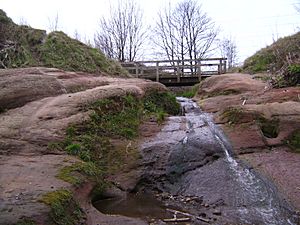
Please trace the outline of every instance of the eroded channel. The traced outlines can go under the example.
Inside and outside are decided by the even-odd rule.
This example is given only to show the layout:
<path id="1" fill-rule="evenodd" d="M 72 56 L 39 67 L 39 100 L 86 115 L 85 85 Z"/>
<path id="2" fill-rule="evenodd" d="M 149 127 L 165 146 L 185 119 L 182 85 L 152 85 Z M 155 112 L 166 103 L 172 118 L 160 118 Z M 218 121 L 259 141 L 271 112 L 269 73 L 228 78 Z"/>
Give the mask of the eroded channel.
<path id="1" fill-rule="evenodd" d="M 96 207 L 105 214 L 117 214 L 132 217 L 137 217 L 153 224 L 172 224 L 176 222 L 192 224 L 267 224 L 282 225 L 295 224 L 299 222 L 292 208 L 280 195 L 273 184 L 244 163 L 235 158 L 232 153 L 232 148 L 222 131 L 213 121 L 211 115 L 202 112 L 194 101 L 184 98 L 178 98 L 185 115 L 171 117 L 160 133 L 140 147 L 143 158 L 143 174 L 135 190 L 136 194 L 129 194 L 127 198 L 104 200 L 97 202 Z M 145 192 L 149 193 L 143 196 Z"/>

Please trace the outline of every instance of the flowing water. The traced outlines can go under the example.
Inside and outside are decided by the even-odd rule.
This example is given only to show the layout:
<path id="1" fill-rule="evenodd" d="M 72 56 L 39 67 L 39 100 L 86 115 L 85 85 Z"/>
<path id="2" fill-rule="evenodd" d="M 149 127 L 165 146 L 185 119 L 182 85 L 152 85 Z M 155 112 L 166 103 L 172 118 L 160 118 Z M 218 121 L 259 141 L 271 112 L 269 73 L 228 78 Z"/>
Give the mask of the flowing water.
<path id="1" fill-rule="evenodd" d="M 193 224 L 203 224 L 197 220 L 199 214 L 211 215 L 204 223 L 217 224 L 242 224 L 289 225 L 296 224 L 296 217 L 288 204 L 279 196 L 275 187 L 267 180 L 241 162 L 235 159 L 232 153 L 232 148 L 222 131 L 213 121 L 211 115 L 202 112 L 194 101 L 184 98 L 177 98 L 182 106 L 184 115 L 170 118 L 168 123 L 156 137 L 143 145 L 142 152 L 145 168 L 143 177 L 144 185 L 151 184 L 150 187 L 175 196 L 203 199 L 197 206 L 196 202 L 181 204 L 182 198 L 178 203 L 183 211 L 187 212 L 187 215 L 194 216 Z M 98 202 L 98 209 L 104 213 L 113 214 L 118 214 L 146 219 L 153 218 L 163 218 L 170 216 L 167 212 L 167 206 L 151 197 L 130 196 L 126 199 L 120 199 Z M 215 210 L 223 212 L 217 217 L 212 214 Z"/>
<path id="2" fill-rule="evenodd" d="M 243 222 L 251 224 L 253 223 L 248 215 L 251 214 L 255 215 L 260 218 L 260 224 L 283 224 L 295 224 L 287 217 L 286 212 L 283 212 L 281 203 L 276 192 L 270 183 L 262 178 L 262 177 L 253 172 L 243 164 L 237 163 L 239 162 L 232 157 L 232 148 L 222 131 L 213 121 L 211 115 L 202 112 L 196 104 L 191 100 L 183 98 L 178 99 L 182 104 L 186 112 L 185 115 L 187 119 L 187 126 L 189 130 L 193 130 L 193 124 L 196 124 L 200 120 L 204 121 L 208 126 L 214 136 L 215 140 L 221 147 L 225 154 L 225 158 L 234 178 L 242 192 L 242 197 L 246 198 L 240 200 L 242 201 L 246 199 L 247 205 L 252 207 L 245 207 L 238 209 L 238 213 Z M 186 139 L 188 141 L 187 136 Z"/>

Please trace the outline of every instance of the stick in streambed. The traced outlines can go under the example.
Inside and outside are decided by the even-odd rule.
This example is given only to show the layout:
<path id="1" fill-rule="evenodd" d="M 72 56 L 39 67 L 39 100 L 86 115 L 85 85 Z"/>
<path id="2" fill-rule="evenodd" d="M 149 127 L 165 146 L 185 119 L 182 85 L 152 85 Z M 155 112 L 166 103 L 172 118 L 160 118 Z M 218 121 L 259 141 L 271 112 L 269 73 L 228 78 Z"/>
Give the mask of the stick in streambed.
<path id="1" fill-rule="evenodd" d="M 193 217 L 201 221 L 208 223 L 210 222 L 210 220 L 199 216 L 197 216 L 184 212 L 172 209 L 165 209 L 168 211 L 172 212 L 176 214 L 181 214 L 187 216 Z M 168 221 L 171 222 L 175 222 L 173 221 Z M 181 221 L 184 222 L 186 221 Z"/>
<path id="2" fill-rule="evenodd" d="M 187 218 L 189 217 L 185 218 L 175 218 L 167 219 L 163 219 L 164 222 L 187 222 L 191 220 L 191 218 Z"/>

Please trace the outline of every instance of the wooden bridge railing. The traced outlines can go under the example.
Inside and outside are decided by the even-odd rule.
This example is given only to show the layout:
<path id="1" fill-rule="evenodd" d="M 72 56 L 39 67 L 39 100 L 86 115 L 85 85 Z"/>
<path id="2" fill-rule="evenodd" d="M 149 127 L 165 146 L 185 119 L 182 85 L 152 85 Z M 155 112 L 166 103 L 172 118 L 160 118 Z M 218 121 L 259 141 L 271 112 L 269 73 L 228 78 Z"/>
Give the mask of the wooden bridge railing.
<path id="1" fill-rule="evenodd" d="M 222 74 L 226 73 L 226 58 L 206 58 L 208 59 L 184 60 L 170 60 L 148 61 L 140 61 L 134 62 L 122 63 L 122 66 L 129 71 L 129 73 L 133 75 L 138 78 L 142 78 L 154 80 L 159 82 L 163 79 L 173 79 L 173 82 L 181 83 L 184 77 L 185 81 L 190 78 L 193 79 L 198 78 L 199 81 L 203 77 L 214 75 Z"/>

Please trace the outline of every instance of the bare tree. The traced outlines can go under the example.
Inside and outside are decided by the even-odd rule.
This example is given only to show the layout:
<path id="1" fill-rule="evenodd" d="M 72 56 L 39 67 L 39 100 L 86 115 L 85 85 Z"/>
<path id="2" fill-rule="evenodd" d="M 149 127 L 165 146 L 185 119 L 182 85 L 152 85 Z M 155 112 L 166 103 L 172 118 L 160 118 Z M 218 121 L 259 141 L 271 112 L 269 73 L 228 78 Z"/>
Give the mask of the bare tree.
<path id="1" fill-rule="evenodd" d="M 158 48 L 162 54 L 171 60 L 178 59 L 178 60 L 189 59 L 196 59 L 204 57 L 212 50 L 212 44 L 215 40 L 218 33 L 218 30 L 213 22 L 202 9 L 196 0 L 184 0 L 177 4 L 175 8 L 172 8 L 171 6 L 158 14 L 158 20 L 154 29 L 155 40 L 154 43 Z"/>
<path id="2" fill-rule="evenodd" d="M 51 18 L 48 17 L 48 24 L 49 22 L 48 29 L 51 31 L 49 32 L 58 31 L 59 27 L 59 17 L 57 12 L 55 16 L 55 17 L 51 19 Z"/>
<path id="3" fill-rule="evenodd" d="M 174 60 L 179 57 L 178 56 L 176 46 L 177 48 L 176 41 L 176 33 L 175 35 L 176 30 L 174 26 L 173 21 L 171 9 L 170 4 L 168 9 L 167 7 L 163 12 L 159 12 L 158 15 L 158 20 L 154 29 L 154 36 L 151 38 L 154 44 L 161 50 L 161 54 L 165 56 L 170 60 Z"/>
<path id="4" fill-rule="evenodd" d="M 297 1 L 299 2 L 294 5 L 294 6 L 297 12 L 300 14 L 300 1 Z"/>
<path id="5" fill-rule="evenodd" d="M 24 17 L 20 17 L 18 25 L 19 23 L 19 25 L 28 26 L 29 27 L 30 26 L 26 19 Z"/>
<path id="6" fill-rule="evenodd" d="M 133 61 L 137 58 L 146 37 L 146 31 L 144 30 L 142 21 L 143 15 L 141 10 L 137 3 L 133 0 L 120 0 L 115 8 L 111 8 L 110 17 L 108 18 L 102 17 L 100 21 L 100 27 L 99 31 L 95 34 L 94 39 L 95 44 L 97 48 L 101 49 L 109 58 L 113 58 L 122 61 Z"/>
<path id="7" fill-rule="evenodd" d="M 229 38 L 225 38 L 219 42 L 219 48 L 221 52 L 222 57 L 227 58 L 227 62 L 228 66 L 229 69 L 235 66 L 237 62 L 238 53 L 236 44 L 234 40 L 230 37 Z"/>
<path id="8" fill-rule="evenodd" d="M 77 29 L 76 28 L 73 35 L 74 39 L 75 39 L 79 41 L 81 41 L 81 36 Z"/>

